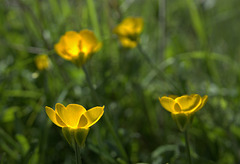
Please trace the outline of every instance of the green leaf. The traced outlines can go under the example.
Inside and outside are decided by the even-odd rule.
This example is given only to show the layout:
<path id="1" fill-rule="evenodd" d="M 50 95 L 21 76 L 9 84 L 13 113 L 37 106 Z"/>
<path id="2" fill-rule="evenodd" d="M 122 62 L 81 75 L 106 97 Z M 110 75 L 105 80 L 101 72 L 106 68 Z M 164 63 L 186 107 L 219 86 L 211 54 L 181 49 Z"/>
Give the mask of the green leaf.
<path id="1" fill-rule="evenodd" d="M 16 138 L 20 144 L 22 148 L 22 152 L 20 152 L 24 155 L 27 153 L 30 148 L 30 147 L 29 143 L 27 139 L 24 135 L 20 134 L 18 134 L 17 133 Z"/>

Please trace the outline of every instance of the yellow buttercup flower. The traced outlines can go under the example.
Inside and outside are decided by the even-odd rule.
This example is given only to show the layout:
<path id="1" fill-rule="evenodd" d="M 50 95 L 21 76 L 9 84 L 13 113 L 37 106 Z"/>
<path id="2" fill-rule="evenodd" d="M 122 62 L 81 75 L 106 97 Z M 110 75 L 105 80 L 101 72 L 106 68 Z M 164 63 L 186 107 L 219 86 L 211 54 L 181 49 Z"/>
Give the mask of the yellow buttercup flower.
<path id="1" fill-rule="evenodd" d="M 101 47 L 101 44 L 97 39 L 93 32 L 89 30 L 83 30 L 79 32 L 71 31 L 66 32 L 60 39 L 59 41 L 54 47 L 57 53 L 63 58 L 67 60 L 69 60 L 76 64 L 76 65 L 81 66 L 86 63 L 87 60 L 91 57 L 93 53 L 97 52 Z"/>
<path id="2" fill-rule="evenodd" d="M 202 97 L 200 95 L 196 94 L 191 94 L 193 95 L 184 95 L 179 97 L 175 95 L 164 96 L 158 99 L 163 107 L 164 108 L 168 111 L 171 112 L 173 118 L 176 122 L 180 130 L 183 131 L 187 128 L 189 124 L 191 124 L 195 112 L 196 112 L 202 108 L 206 103 L 208 98 L 208 96 L 206 95 Z"/>
<path id="3" fill-rule="evenodd" d="M 53 123 L 60 127 L 62 127 L 62 129 L 64 136 L 71 145 L 74 143 L 74 139 L 80 146 L 83 146 L 88 133 L 90 127 L 96 123 L 102 116 L 104 112 L 104 106 L 102 107 L 95 107 L 88 110 L 86 110 L 83 106 L 76 104 L 69 104 L 69 105 L 65 107 L 65 106 L 59 103 L 58 102 L 55 106 L 55 110 L 47 106 L 45 108 L 47 114 Z"/>
<path id="4" fill-rule="evenodd" d="M 139 42 L 139 36 L 143 29 L 143 19 L 139 17 L 128 17 L 124 19 L 119 25 L 114 28 L 113 32 L 118 35 L 118 36 L 123 47 L 132 48 L 136 47 L 138 42 Z"/>
<path id="5" fill-rule="evenodd" d="M 47 55 L 46 54 L 42 54 L 35 57 L 35 63 L 38 70 L 42 71 L 43 70 L 47 70 L 48 69 L 50 65 L 50 61 Z"/>

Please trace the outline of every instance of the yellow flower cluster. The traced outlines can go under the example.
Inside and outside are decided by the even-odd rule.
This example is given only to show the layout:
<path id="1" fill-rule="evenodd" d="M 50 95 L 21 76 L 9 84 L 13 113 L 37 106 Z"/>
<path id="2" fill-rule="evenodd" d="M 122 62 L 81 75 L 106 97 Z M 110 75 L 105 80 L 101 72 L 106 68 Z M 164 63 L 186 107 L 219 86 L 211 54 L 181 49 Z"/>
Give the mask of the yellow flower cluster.
<path id="1" fill-rule="evenodd" d="M 139 36 L 141 33 L 143 29 L 143 19 L 139 17 L 127 17 L 129 18 L 125 18 L 119 25 L 114 28 L 113 32 L 118 35 L 118 36 L 123 47 L 129 48 L 133 48 L 137 46 L 137 44 L 139 41 Z"/>
<path id="2" fill-rule="evenodd" d="M 83 106 L 76 104 L 70 104 L 66 107 L 58 102 L 55 106 L 55 111 L 51 108 L 46 106 L 46 113 L 53 123 L 62 128 L 63 135 L 72 146 L 75 141 L 82 147 L 88 134 L 89 128 L 97 122 L 102 116 L 104 112 L 104 107 L 95 107 L 87 111 Z M 67 32 L 62 36 L 57 44 L 55 44 L 55 49 L 58 54 L 63 58 L 67 60 L 71 61 L 75 64 L 80 67 L 91 57 L 93 53 L 97 52 L 101 47 L 101 43 L 97 39 L 93 32 L 89 30 L 83 30 L 79 32 L 71 31 Z M 191 95 L 184 95 L 179 97 L 175 95 L 164 96 L 159 99 L 160 103 L 167 111 L 171 112 L 172 117 L 181 131 L 185 131 L 191 123 L 193 119 L 194 114 L 199 110 L 206 104 L 208 97 L 207 95 L 202 97 L 196 93 Z M 124 19 L 121 23 L 114 28 L 113 32 L 117 34 L 123 47 L 132 48 L 136 47 L 140 39 L 139 37 L 143 29 L 143 19 L 138 17 L 129 17 Z M 47 55 L 41 55 L 36 58 L 36 64 L 39 70 L 47 69 L 49 65 Z"/>
<path id="3" fill-rule="evenodd" d="M 101 42 L 98 41 L 95 35 L 92 31 L 86 29 L 79 32 L 71 31 L 66 32 L 60 39 L 59 41 L 54 47 L 58 55 L 65 59 L 71 61 L 79 67 L 86 63 L 87 60 L 91 57 L 93 53 L 97 52 L 101 47 L 102 46 Z M 129 48 L 133 48 L 136 47 L 139 41 L 139 36 L 143 29 L 143 19 L 139 17 L 128 17 L 122 21 L 119 25 L 114 28 L 113 32 L 118 35 L 118 36 L 123 47 Z"/>

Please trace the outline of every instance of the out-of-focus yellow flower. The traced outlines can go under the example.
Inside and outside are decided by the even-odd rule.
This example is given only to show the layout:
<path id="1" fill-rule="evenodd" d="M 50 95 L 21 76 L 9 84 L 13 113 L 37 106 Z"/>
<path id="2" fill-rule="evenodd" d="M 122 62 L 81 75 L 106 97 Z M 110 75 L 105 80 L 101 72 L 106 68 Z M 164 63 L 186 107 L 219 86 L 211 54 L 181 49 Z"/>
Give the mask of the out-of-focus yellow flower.
<path id="1" fill-rule="evenodd" d="M 47 55 L 46 54 L 42 54 L 35 57 L 35 63 L 38 70 L 42 71 L 43 70 L 47 70 L 48 69 L 50 65 L 50 61 Z"/>
<path id="2" fill-rule="evenodd" d="M 60 127 L 62 127 L 62 131 L 69 144 L 72 145 L 74 144 L 74 140 L 82 147 L 84 144 L 90 127 L 96 123 L 102 116 L 104 112 L 104 106 L 102 107 L 95 107 L 88 110 L 86 110 L 83 106 L 76 104 L 69 104 L 69 105 L 65 107 L 65 106 L 59 103 L 58 102 L 55 106 L 55 110 L 47 106 L 45 108 L 47 114 L 53 123 Z"/>
<path id="3" fill-rule="evenodd" d="M 80 33 L 73 31 L 69 31 L 67 32 L 62 36 L 57 44 L 55 44 L 55 49 L 58 54 L 59 55 L 63 58 L 67 60 L 69 60 L 76 64 L 77 66 L 81 66 L 91 57 L 93 53 L 97 52 L 101 47 L 101 44 L 97 39 L 93 32 L 89 30 L 83 30 L 79 32 Z"/>
<path id="4" fill-rule="evenodd" d="M 206 103 L 208 98 L 208 96 L 206 95 L 202 97 L 200 95 L 196 94 L 191 94 L 193 95 L 184 95 L 179 97 L 175 95 L 164 96 L 158 99 L 163 107 L 164 108 L 172 114 L 172 117 L 176 122 L 178 126 L 181 131 L 185 131 L 189 124 L 190 125 L 191 123 L 195 112 L 196 112 L 202 108 Z"/>
<path id="5" fill-rule="evenodd" d="M 129 48 L 133 48 L 137 46 L 137 44 L 139 41 L 139 36 L 143 29 L 143 19 L 139 17 L 128 17 L 124 19 L 119 25 L 114 28 L 113 32 L 118 35 L 118 36 L 123 47 Z"/>

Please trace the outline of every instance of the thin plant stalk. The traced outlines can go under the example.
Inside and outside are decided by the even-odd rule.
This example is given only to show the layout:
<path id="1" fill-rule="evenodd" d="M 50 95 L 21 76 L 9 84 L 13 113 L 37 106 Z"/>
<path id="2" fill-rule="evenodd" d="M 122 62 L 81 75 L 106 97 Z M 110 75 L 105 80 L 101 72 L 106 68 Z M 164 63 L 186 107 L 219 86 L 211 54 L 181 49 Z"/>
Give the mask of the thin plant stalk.
<path id="1" fill-rule="evenodd" d="M 80 148 L 74 138 L 74 146 L 75 154 L 76 164 L 82 164 L 81 153 L 81 148 Z"/>
<path id="2" fill-rule="evenodd" d="M 111 123 L 109 117 L 107 113 L 105 113 L 103 117 L 110 131 L 110 132 L 114 138 L 114 140 L 115 140 L 118 147 L 121 153 L 123 158 L 128 161 L 128 157 L 126 152 L 120 140 Z M 84 64 L 82 67 L 85 74 L 86 80 L 92 93 L 92 94 L 94 97 L 97 103 L 100 103 L 100 101 L 97 95 L 97 93 L 95 89 L 94 88 L 92 83 L 88 72 Z"/>
<path id="3" fill-rule="evenodd" d="M 94 88 L 92 83 L 88 72 L 84 64 L 82 67 L 82 68 L 84 72 L 86 79 L 87 82 L 92 94 L 94 98 L 97 103 L 100 103 L 100 101 Z"/>
<path id="4" fill-rule="evenodd" d="M 48 118 L 44 117 L 45 120 L 41 127 L 40 143 L 39 146 L 39 154 L 41 161 L 41 162 L 39 160 L 39 163 L 43 162 L 45 161 L 47 145 L 49 132 L 50 126 L 48 125 L 48 121 L 46 119 Z M 44 79 L 44 93 L 46 96 L 46 102 L 44 103 L 48 104 L 52 103 L 51 101 L 51 97 L 48 86 L 48 78 L 47 73 L 49 73 L 45 70 L 41 73 L 43 73 Z"/>
<path id="5" fill-rule="evenodd" d="M 205 30 L 204 29 L 203 22 L 201 18 L 200 14 L 196 5 L 194 1 L 192 0 L 186 0 L 186 4 L 189 9 L 190 14 L 193 26 L 194 29 L 200 41 L 201 45 L 201 46 L 206 47 L 207 43 L 207 37 L 205 32 L 207 31 Z"/>
<path id="6" fill-rule="evenodd" d="M 187 129 L 184 133 L 185 139 L 185 144 L 187 151 L 187 153 L 189 164 L 192 164 L 191 156 L 190 151 L 189 142 L 188 138 L 188 134 Z"/>
<path id="7" fill-rule="evenodd" d="M 165 74 L 164 72 L 159 69 L 155 63 L 151 60 L 147 54 L 142 48 L 141 44 L 139 42 L 138 47 L 139 52 L 143 55 L 143 56 L 151 68 L 152 67 L 157 73 L 157 78 L 158 76 L 161 80 L 161 78 L 165 78 L 166 81 L 170 84 L 171 84 L 171 87 L 175 90 L 177 90 L 180 94 L 181 92 L 181 91 L 178 86 L 176 86 L 172 81 L 174 80 L 169 79 Z"/>
<path id="8" fill-rule="evenodd" d="M 93 1 L 94 0 L 87 0 L 87 2 L 90 18 L 91 22 L 93 26 L 95 33 L 96 31 L 97 38 L 101 39 L 100 36 L 101 36 L 100 34 L 100 30 L 98 21 L 97 16 L 95 5 Z"/>
<path id="9" fill-rule="evenodd" d="M 161 23 L 161 28 L 160 28 L 162 36 L 160 43 L 161 47 L 160 45 L 160 51 L 159 49 L 160 55 L 159 53 L 160 57 L 160 61 L 162 58 L 166 47 L 167 37 L 167 30 L 166 26 L 167 22 L 166 16 L 167 10 L 166 12 L 167 8 L 167 0 L 159 0 L 159 23 Z"/>

